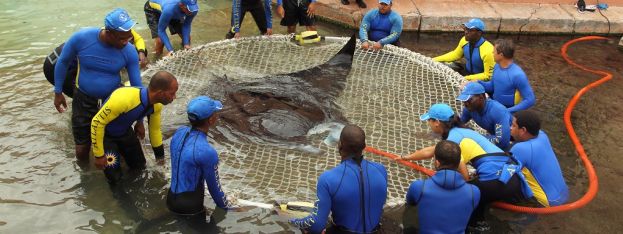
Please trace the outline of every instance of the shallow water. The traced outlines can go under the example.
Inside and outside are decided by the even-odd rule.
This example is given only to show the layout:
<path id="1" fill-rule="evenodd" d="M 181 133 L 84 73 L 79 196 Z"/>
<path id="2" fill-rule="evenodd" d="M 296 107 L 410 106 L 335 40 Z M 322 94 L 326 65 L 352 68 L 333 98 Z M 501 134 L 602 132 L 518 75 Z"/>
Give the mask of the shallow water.
<path id="1" fill-rule="evenodd" d="M 0 83 L 0 232 L 20 233 L 41 232 L 59 233 L 96 232 L 114 233 L 123 232 L 248 232 L 252 233 L 299 232 L 285 222 L 287 216 L 280 216 L 269 210 L 256 208 L 247 212 L 213 213 L 214 208 L 208 197 L 206 203 L 210 212 L 209 222 L 199 224 L 170 215 L 164 206 L 166 182 L 162 168 L 155 166 L 151 160 L 147 172 L 133 177 L 123 188 L 110 188 L 101 173 L 93 168 L 82 170 L 74 163 L 73 144 L 68 113 L 57 114 L 52 104 L 52 89 L 43 76 L 41 69 L 44 56 L 82 26 L 102 26 L 103 16 L 114 7 L 125 7 L 138 22 L 137 29 L 146 38 L 149 49 L 152 45 L 142 9 L 144 2 L 84 0 L 77 4 L 73 1 L 30 1 L 0 2 L 0 73 L 4 82 Z M 587 104 L 580 104 L 576 120 L 580 137 L 588 137 L 594 127 L 591 120 L 601 122 L 600 131 L 586 141 L 599 169 L 598 173 L 609 179 L 602 182 L 600 197 L 587 208 L 562 215 L 548 216 L 542 221 L 535 221 L 536 217 L 494 211 L 496 232 L 537 231 L 621 231 L 621 225 L 614 221 L 616 216 L 613 211 L 623 208 L 615 200 L 621 191 L 616 184 L 623 176 L 622 170 L 611 167 L 622 161 L 615 158 L 621 149 L 620 142 L 613 140 L 620 138 L 621 105 L 608 105 L 620 101 L 621 81 L 601 90 L 607 95 L 589 95 Z M 583 84 L 595 78 L 570 68 L 558 58 L 559 48 L 569 37 L 520 37 L 517 60 L 525 69 L 533 83 L 538 99 L 535 109 L 543 115 L 545 125 L 559 157 L 574 200 L 583 194 L 586 187 L 586 178 L 560 120 L 564 106 L 573 93 Z M 193 43 L 199 44 L 223 38 L 229 26 L 230 1 L 200 1 L 201 10 L 193 26 Z M 612 44 L 590 43 L 571 53 L 589 63 L 607 69 L 615 69 L 620 80 L 622 56 L 615 51 Z M 406 47 L 428 55 L 434 55 L 454 48 L 458 35 L 421 35 L 407 34 L 401 40 Z M 384 224 L 387 233 L 399 232 L 404 214 L 400 208 L 386 211 Z M 319 29 L 322 35 L 348 36 L 351 32 L 330 25 L 320 24 Z M 243 35 L 257 35 L 257 30 L 248 16 L 243 26 Z M 564 222 L 568 219 L 579 223 L 575 225 Z M 276 33 L 284 33 L 285 29 L 278 27 Z M 488 35 L 493 40 L 496 35 Z M 598 54 L 603 56 L 585 56 Z"/>

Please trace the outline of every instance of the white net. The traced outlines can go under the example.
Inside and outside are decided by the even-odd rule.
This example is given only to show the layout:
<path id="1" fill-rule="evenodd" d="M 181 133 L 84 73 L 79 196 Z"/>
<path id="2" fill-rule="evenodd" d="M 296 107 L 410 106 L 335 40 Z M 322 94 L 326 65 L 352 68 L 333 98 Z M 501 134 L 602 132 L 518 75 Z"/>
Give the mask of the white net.
<path id="1" fill-rule="evenodd" d="M 429 135 L 429 127 L 419 120 L 419 116 L 427 111 L 429 106 L 442 101 L 459 110 L 460 103 L 454 100 L 462 77 L 447 67 L 434 62 L 429 58 L 408 50 L 392 46 L 387 46 L 379 52 L 356 50 L 351 71 L 347 78 L 345 88 L 336 99 L 347 122 L 359 125 L 366 131 L 368 145 L 397 155 L 405 155 L 436 142 Z M 146 80 L 157 71 L 166 70 L 175 75 L 179 81 L 178 99 L 172 104 L 165 107 L 163 115 L 163 130 L 168 137 L 176 128 L 187 123 L 185 110 L 187 102 L 198 95 L 214 96 L 209 93 L 201 93 L 216 79 L 225 75 L 230 79 L 252 79 L 269 75 L 290 73 L 320 65 L 337 53 L 349 38 L 327 38 L 324 42 L 310 46 L 300 46 L 291 42 L 291 36 L 271 36 L 213 42 L 187 51 L 182 51 L 151 66 L 143 75 Z M 219 153 L 221 182 L 226 193 L 237 193 L 238 198 L 260 202 L 284 201 L 314 201 L 316 182 L 320 173 L 339 164 L 340 159 L 335 147 L 322 143 L 328 132 L 317 131 L 308 135 L 306 144 L 273 144 L 248 140 L 210 139 Z M 365 158 L 381 163 L 388 169 L 389 183 L 387 204 L 391 206 L 404 203 L 404 198 L 410 182 L 426 175 L 381 156 L 366 153 Z M 432 167 L 432 161 L 417 162 L 428 168 Z M 224 130 L 224 121 L 217 123 L 217 130 Z"/>

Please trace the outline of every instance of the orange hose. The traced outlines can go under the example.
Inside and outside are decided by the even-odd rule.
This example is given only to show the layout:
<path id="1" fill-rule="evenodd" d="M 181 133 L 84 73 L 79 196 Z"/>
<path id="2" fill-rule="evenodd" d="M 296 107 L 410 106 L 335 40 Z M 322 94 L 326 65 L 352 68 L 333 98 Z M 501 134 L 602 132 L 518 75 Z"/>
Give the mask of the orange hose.
<path id="1" fill-rule="evenodd" d="M 589 182 L 589 186 L 585 195 L 578 200 L 574 202 L 558 206 L 540 208 L 519 206 L 506 203 L 498 202 L 494 203 L 494 206 L 500 208 L 511 211 L 527 213 L 542 214 L 550 214 L 568 211 L 580 208 L 586 205 L 596 196 L 598 189 L 598 179 L 595 171 L 585 152 L 584 148 L 575 131 L 571 122 L 571 114 L 575 106 L 580 99 L 587 91 L 604 83 L 612 78 L 612 74 L 604 71 L 589 69 L 572 61 L 567 54 L 568 47 L 576 42 L 592 40 L 608 40 L 604 37 L 594 36 L 586 36 L 569 41 L 564 44 L 561 49 L 561 55 L 568 63 L 582 70 L 600 75 L 604 75 L 604 77 L 584 87 L 576 93 L 569 103 L 564 113 L 564 120 L 565 126 L 580 158 L 585 166 L 588 176 Z M 410 162 L 399 160 L 400 163 L 420 171 L 430 176 L 434 175 L 434 171 Z M 366 147 L 366 151 L 393 159 L 400 157 L 371 147 Z"/>

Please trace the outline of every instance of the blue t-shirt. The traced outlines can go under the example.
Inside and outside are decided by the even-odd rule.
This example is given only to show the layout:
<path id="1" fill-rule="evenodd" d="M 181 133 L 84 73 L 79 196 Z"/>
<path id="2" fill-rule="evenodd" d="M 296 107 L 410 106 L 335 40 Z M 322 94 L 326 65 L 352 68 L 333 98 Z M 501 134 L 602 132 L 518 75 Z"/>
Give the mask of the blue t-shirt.
<path id="1" fill-rule="evenodd" d="M 171 20 L 178 20 L 182 25 L 182 33 L 181 31 L 182 41 L 183 45 L 190 45 L 191 24 L 198 11 L 194 12 L 190 15 L 186 15 L 179 7 L 180 0 L 150 0 L 150 2 L 160 6 L 154 8 L 159 11 L 160 9 L 161 13 L 158 24 L 158 35 L 168 51 L 173 51 L 173 47 L 167 34 L 166 29 L 169 25 Z"/>
<path id="2" fill-rule="evenodd" d="M 369 41 L 367 40 L 378 42 L 382 45 L 390 44 L 396 42 L 399 38 L 401 34 L 403 26 L 403 22 L 402 18 L 398 13 L 391 11 L 386 14 L 381 14 L 378 9 L 372 9 L 367 13 L 362 20 L 359 32 L 359 37 L 362 42 Z"/>
<path id="3" fill-rule="evenodd" d="M 54 93 L 61 93 L 66 76 L 67 71 L 72 62 L 76 59 L 78 60 L 78 71 L 76 86 L 83 92 L 89 96 L 94 98 L 103 99 L 107 98 L 114 90 L 120 86 L 121 79 L 120 72 L 125 67 L 128 73 L 130 82 L 132 86 L 142 86 L 140 74 L 139 61 L 135 47 L 129 43 L 120 50 L 100 40 L 99 35 L 102 29 L 98 28 L 85 28 L 73 34 L 65 44 L 56 64 L 54 76 L 55 82 Z"/>
<path id="4" fill-rule="evenodd" d="M 569 192 L 566 184 L 559 164 L 548 137 L 545 132 L 539 131 L 538 136 L 529 140 L 515 143 L 509 151 L 521 162 L 524 167 L 523 172 L 535 198 L 544 206 L 555 206 L 563 204 L 568 200 Z"/>
<path id="5" fill-rule="evenodd" d="M 536 102 L 534 93 L 530 85 L 527 77 L 524 71 L 519 66 L 512 62 L 507 68 L 503 68 L 497 63 L 494 68 L 491 81 L 485 82 L 477 81 L 484 86 L 486 92 L 493 93 L 492 98 L 508 108 L 511 114 L 521 110 L 525 110 L 533 106 Z"/>
<path id="6" fill-rule="evenodd" d="M 466 123 L 471 119 L 473 119 L 475 123 L 487 131 L 489 133 L 485 137 L 502 149 L 507 149 L 510 144 L 510 126 L 512 122 L 512 116 L 506 108 L 495 100 L 487 99 L 482 112 L 470 111 L 466 108 L 463 109 L 461 116 L 461 122 Z"/>
<path id="7" fill-rule="evenodd" d="M 290 222 L 302 229 L 308 230 L 312 233 L 321 233 L 324 229 L 331 211 L 334 224 L 353 232 L 364 232 L 363 223 L 365 223 L 365 231 L 370 232 L 379 225 L 387 195 L 387 173 L 384 167 L 380 164 L 372 162 L 366 160 L 362 160 L 361 167 L 352 159 L 347 159 L 336 167 L 321 174 L 318 180 L 317 189 L 317 195 L 318 199 L 311 215 L 305 218 L 292 220 Z M 363 195 L 361 192 L 361 184 L 363 184 Z M 362 214 L 365 218 L 365 222 L 362 221 Z"/>
<path id="8" fill-rule="evenodd" d="M 480 190 L 474 185 L 466 183 L 461 174 L 454 170 L 442 169 L 434 174 L 431 178 L 424 180 L 416 180 L 410 186 L 406 196 L 407 205 L 418 205 L 418 211 L 419 229 L 420 233 L 464 233 L 472 212 L 478 205 L 480 198 Z"/>
<path id="9" fill-rule="evenodd" d="M 179 128 L 172 137 L 170 148 L 171 156 L 171 184 L 170 191 L 175 194 L 194 191 L 198 187 L 198 183 L 206 182 L 209 192 L 217 206 L 225 209 L 230 207 L 226 196 L 222 189 L 219 179 L 218 169 L 219 159 L 216 151 L 208 142 L 206 134 L 190 127 L 186 126 Z"/>

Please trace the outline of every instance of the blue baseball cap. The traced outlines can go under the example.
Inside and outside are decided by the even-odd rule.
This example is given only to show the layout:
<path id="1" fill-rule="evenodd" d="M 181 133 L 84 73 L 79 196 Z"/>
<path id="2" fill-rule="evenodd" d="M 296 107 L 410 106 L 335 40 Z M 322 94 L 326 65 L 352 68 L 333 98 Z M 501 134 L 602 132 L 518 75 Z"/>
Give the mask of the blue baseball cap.
<path id="1" fill-rule="evenodd" d="M 211 116 L 217 111 L 222 110 L 223 106 L 221 102 L 210 98 L 206 96 L 200 96 L 195 98 L 188 103 L 187 110 L 188 117 L 190 121 L 197 121 L 205 119 Z"/>
<path id="2" fill-rule="evenodd" d="M 392 0 L 379 0 L 379 3 L 383 3 L 389 5 L 392 3 Z"/>
<path id="3" fill-rule="evenodd" d="M 485 24 L 484 23 L 481 19 L 477 18 L 473 18 L 468 21 L 469 22 L 463 23 L 463 27 L 464 26 L 469 29 L 477 29 L 484 32 L 485 28 Z"/>
<path id="4" fill-rule="evenodd" d="M 126 32 L 131 30 L 131 29 L 136 23 L 135 21 L 131 19 L 127 11 L 121 8 L 117 8 L 113 10 L 113 11 L 106 15 L 105 20 L 104 22 L 107 29 L 111 29 L 117 31 L 122 31 Z"/>
<path id="5" fill-rule="evenodd" d="M 476 82 L 469 82 L 457 97 L 456 99 L 463 102 L 467 101 L 474 95 L 486 93 L 484 88 L 480 83 Z"/>
<path id="6" fill-rule="evenodd" d="M 442 121 L 450 121 L 453 116 L 454 116 L 454 112 L 451 107 L 446 104 L 442 103 L 438 103 L 431 106 L 428 112 L 423 115 L 419 116 L 421 121 L 426 121 L 430 119 L 434 119 Z"/>
<path id="7" fill-rule="evenodd" d="M 199 10 L 199 6 L 198 5 L 197 0 L 181 0 L 181 3 L 185 5 L 186 5 L 187 9 L 191 12 L 195 12 Z"/>

